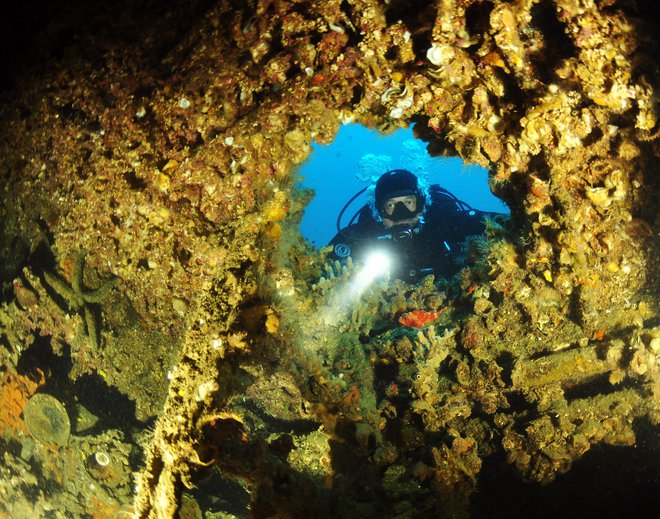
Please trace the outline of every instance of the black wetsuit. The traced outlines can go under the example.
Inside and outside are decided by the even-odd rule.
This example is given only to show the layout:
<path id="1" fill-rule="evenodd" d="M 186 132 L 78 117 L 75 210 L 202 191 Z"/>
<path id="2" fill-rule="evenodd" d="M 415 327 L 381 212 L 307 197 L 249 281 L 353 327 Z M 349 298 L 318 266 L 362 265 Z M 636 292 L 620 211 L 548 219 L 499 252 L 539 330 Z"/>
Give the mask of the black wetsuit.
<path id="1" fill-rule="evenodd" d="M 387 229 L 382 222 L 376 220 L 370 207 L 366 204 L 360 211 L 357 221 L 340 231 L 329 243 L 334 247 L 327 257 L 332 260 L 344 260 L 350 255 L 354 261 L 364 261 L 369 252 L 376 250 L 385 250 L 393 259 L 392 276 L 408 281 L 416 281 L 429 274 L 434 274 L 436 278 L 453 276 L 462 266 L 462 244 L 467 236 L 482 234 L 485 230 L 484 217 L 493 217 L 500 213 L 489 213 L 473 209 L 446 190 L 437 185 L 431 185 L 430 190 L 431 202 L 423 216 L 421 223 L 412 228 L 405 226 L 397 226 Z"/>

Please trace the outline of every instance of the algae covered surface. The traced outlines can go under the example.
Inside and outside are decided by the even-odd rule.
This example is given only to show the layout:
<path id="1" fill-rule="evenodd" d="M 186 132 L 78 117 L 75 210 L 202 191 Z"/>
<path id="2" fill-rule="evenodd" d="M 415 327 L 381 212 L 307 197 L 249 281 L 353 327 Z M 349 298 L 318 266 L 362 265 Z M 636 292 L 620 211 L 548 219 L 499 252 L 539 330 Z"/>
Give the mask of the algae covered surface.
<path id="1" fill-rule="evenodd" d="M 3 86 L 0 108 L 0 377 L 3 406 L 0 416 L 0 517 L 480 517 L 552 515 L 561 509 L 654 517 L 660 510 L 660 322 L 658 318 L 658 176 L 657 11 L 647 2 L 578 0 L 305 1 L 181 2 L 145 1 L 53 8 L 33 33 Z M 490 187 L 511 209 L 511 218 L 489 220 L 485 234 L 465 241 L 465 267 L 451 279 L 424 278 L 416 286 L 385 278 L 357 290 L 361 264 L 326 264 L 323 254 L 302 240 L 297 225 L 311 194 L 296 188 L 296 168 L 309 156 L 312 140 L 326 145 L 348 121 L 386 132 L 410 125 L 432 155 L 454 155 L 488 168 Z"/>

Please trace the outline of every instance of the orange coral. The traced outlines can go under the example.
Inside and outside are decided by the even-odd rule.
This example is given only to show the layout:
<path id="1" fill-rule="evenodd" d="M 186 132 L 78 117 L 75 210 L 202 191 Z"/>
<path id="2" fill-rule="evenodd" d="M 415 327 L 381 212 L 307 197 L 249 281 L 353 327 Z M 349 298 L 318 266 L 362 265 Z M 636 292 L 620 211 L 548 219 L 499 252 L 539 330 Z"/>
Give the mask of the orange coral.
<path id="1" fill-rule="evenodd" d="M 446 307 L 436 311 L 415 310 L 402 314 L 397 321 L 404 326 L 420 329 L 425 327 L 430 323 L 437 319 L 442 312 L 446 309 Z"/>
<path id="2" fill-rule="evenodd" d="M 38 379 L 36 381 L 29 377 L 9 372 L 5 373 L 0 384 L 0 400 L 3 404 L 0 410 L 0 431 L 4 432 L 6 431 L 15 432 L 19 430 L 25 431 L 26 427 L 21 417 L 29 399 L 44 382 L 45 378 L 42 371 L 38 370 Z"/>
<path id="3" fill-rule="evenodd" d="M 344 396 L 343 401 L 344 405 L 348 405 L 353 402 L 358 402 L 360 398 L 360 395 L 358 387 L 354 385 L 349 389 L 348 393 Z"/>

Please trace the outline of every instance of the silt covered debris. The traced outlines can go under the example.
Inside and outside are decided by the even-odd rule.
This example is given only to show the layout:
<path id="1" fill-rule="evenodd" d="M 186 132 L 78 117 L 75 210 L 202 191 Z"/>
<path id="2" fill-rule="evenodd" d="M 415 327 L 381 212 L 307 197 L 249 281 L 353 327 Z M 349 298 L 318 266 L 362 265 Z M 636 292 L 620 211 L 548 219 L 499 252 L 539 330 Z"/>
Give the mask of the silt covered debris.
<path id="1" fill-rule="evenodd" d="M 72 513 L 84 518 L 134 513 L 137 517 L 222 516 L 422 517 L 479 515 L 475 502 L 504 503 L 504 496 L 483 497 L 485 483 L 503 473 L 535 490 L 577 470 L 585 454 L 609 445 L 632 449 L 646 428 L 656 435 L 660 418 L 660 330 L 657 311 L 657 73 L 653 13 L 642 3 L 584 0 L 446 1 L 435 2 L 222 2 L 81 7 L 53 17 L 1 104 L 0 306 L 3 413 L 2 511 L 7 514 Z M 295 191 L 296 167 L 309 156 L 311 140 L 329 144 L 342 123 L 355 121 L 384 132 L 411 125 L 433 155 L 450 154 L 489 168 L 491 189 L 511 207 L 511 219 L 489 222 L 486 234 L 465 244 L 466 266 L 453 280 L 427 278 L 414 287 L 385 278 L 360 291 L 352 285 L 361 265 L 326 265 L 321 254 L 303 242 L 296 229 L 309 193 Z M 80 405 L 87 387 L 109 397 Z M 125 415 L 120 426 L 106 410 L 119 405 Z M 657 461 L 646 473 L 650 485 L 659 478 Z"/>

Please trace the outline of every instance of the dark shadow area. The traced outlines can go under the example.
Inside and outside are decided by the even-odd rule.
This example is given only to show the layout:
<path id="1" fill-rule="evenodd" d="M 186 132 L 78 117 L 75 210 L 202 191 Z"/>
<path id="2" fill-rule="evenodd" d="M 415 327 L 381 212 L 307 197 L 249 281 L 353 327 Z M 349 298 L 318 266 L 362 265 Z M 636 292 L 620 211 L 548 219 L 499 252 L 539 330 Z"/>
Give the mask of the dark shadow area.
<path id="1" fill-rule="evenodd" d="M 385 14 L 388 25 L 401 21 L 403 22 L 411 34 L 414 52 L 419 57 L 424 56 L 431 44 L 431 32 L 433 26 L 435 3 L 428 0 L 393 0 L 388 3 Z"/>
<path id="2" fill-rule="evenodd" d="M 83 54 L 100 68 L 104 65 L 103 55 L 110 45 L 134 48 L 134 53 L 147 60 L 139 59 L 143 66 L 166 68 L 161 59 L 180 41 L 181 34 L 185 34 L 204 14 L 214 4 L 212 0 L 193 2 L 178 0 L 163 3 L 156 0 L 120 0 L 116 2 L 106 2 L 99 0 L 80 2 L 72 0 L 29 0 L 25 2 L 13 2 L 4 7 L 0 22 L 0 94 L 9 93 L 18 86 L 16 78 L 28 68 L 53 66 L 72 49 Z M 103 46 L 89 45 L 88 34 L 95 34 L 99 41 L 104 41 Z"/>
<path id="3" fill-rule="evenodd" d="M 636 384 L 628 379 L 625 384 L 612 385 L 609 381 L 610 372 L 607 372 L 587 380 L 582 380 L 578 385 L 564 387 L 564 396 L 567 402 L 571 402 L 580 399 L 584 399 L 607 395 L 635 385 Z"/>
<path id="4" fill-rule="evenodd" d="M 22 353 L 17 364 L 17 372 L 22 375 L 33 377 L 40 370 L 44 375 L 46 382 L 38 391 L 47 393 L 64 402 L 73 402 L 74 400 L 71 383 L 68 378 L 68 374 L 73 365 L 68 351 L 62 355 L 56 355 L 53 351 L 50 343 L 51 337 L 39 337 L 33 344 Z"/>
<path id="5" fill-rule="evenodd" d="M 33 36 L 46 28 L 56 13 L 65 11 L 70 2 L 66 0 L 33 0 L 24 2 L 11 2 L 3 7 L 3 13 L 0 17 L 0 92 L 11 90 L 16 86 L 14 78 L 16 72 L 20 69 L 27 50 L 33 43 Z"/>
<path id="6" fill-rule="evenodd" d="M 0 226 L 0 303 L 12 300 L 15 296 L 15 284 L 31 289 L 30 283 L 26 280 L 22 273 L 23 268 L 28 267 L 32 273 L 41 273 L 47 270 L 54 271 L 56 267 L 56 263 L 48 244 L 53 240 L 52 236 L 46 229 L 46 225 L 40 220 L 37 224 L 42 232 L 43 238 L 31 253 L 27 236 L 21 236 L 18 230 L 3 222 L 4 226 Z"/>
<path id="7" fill-rule="evenodd" d="M 637 518 L 660 518 L 660 427 L 651 425 L 646 419 L 636 422 L 637 442 L 636 447 L 617 447 L 600 444 L 594 447 L 572 466 L 568 473 L 558 476 L 555 482 L 546 486 L 521 481 L 519 474 L 507 463 L 503 456 L 487 458 L 484 462 L 478 490 L 473 497 L 471 505 L 471 515 L 472 519 L 523 518 L 533 517 L 541 519 L 598 517 L 602 519 Z"/>
<path id="8" fill-rule="evenodd" d="M 50 344 L 50 337 L 42 337 L 22 354 L 17 365 L 17 372 L 22 375 L 34 375 L 40 370 L 44 373 L 46 382 L 38 391 L 53 396 L 64 404 L 72 424 L 79 418 L 77 405 L 81 405 L 100 419 L 95 425 L 84 432 L 85 435 L 93 435 L 109 429 L 118 429 L 128 432 L 133 426 L 145 426 L 136 419 L 135 404 L 115 388 L 110 386 L 98 375 L 84 375 L 71 382 L 68 375 L 73 366 L 68 345 L 62 355 L 54 354 Z"/>
<path id="9" fill-rule="evenodd" d="M 254 402 L 248 400 L 243 404 L 243 408 L 253 413 L 261 419 L 271 433 L 285 432 L 300 435 L 310 434 L 318 429 L 320 425 L 318 421 L 314 420 L 299 419 L 293 420 L 288 420 L 276 417 L 268 414 Z M 246 417 L 246 421 L 249 421 L 249 417 Z"/>
<path id="10" fill-rule="evenodd" d="M 198 483 L 197 487 L 190 492 L 202 509 L 208 512 L 222 512 L 232 514 L 238 518 L 245 518 L 249 517 L 250 492 L 236 480 L 226 477 L 216 468 L 205 478 Z"/>
<path id="11" fill-rule="evenodd" d="M 466 21 L 466 28 L 469 34 L 473 37 L 485 34 L 490 30 L 490 16 L 494 6 L 488 2 L 475 2 L 466 9 L 465 17 Z"/>
<path id="12" fill-rule="evenodd" d="M 555 4 L 549 0 L 543 0 L 534 5 L 531 11 L 532 17 L 532 25 L 542 33 L 545 46 L 529 54 L 543 83 L 549 84 L 556 80 L 555 71 L 561 60 L 577 56 L 577 49 L 566 33 L 566 27 L 557 17 Z"/>
<path id="13" fill-rule="evenodd" d="M 109 386 L 102 377 L 95 375 L 83 375 L 74 382 L 74 390 L 78 402 L 101 419 L 96 426 L 85 433 L 94 435 L 108 429 L 120 429 L 126 431 L 135 426 L 144 425 L 136 419 L 135 403 L 118 391 L 116 387 Z"/>
<path id="14" fill-rule="evenodd" d="M 21 222 L 13 217 L 2 222 L 0 226 L 0 303 L 13 299 L 15 295 L 15 284 L 26 285 L 26 280 L 22 273 L 24 267 L 28 267 L 33 273 L 40 273 L 46 270 L 55 271 L 56 262 L 49 245 L 54 239 L 45 222 L 41 219 L 35 221 L 40 239 L 36 245 L 30 245 L 30 237 L 21 226 Z M 31 288 L 27 281 L 27 288 Z"/>
<path id="15" fill-rule="evenodd" d="M 22 268 L 29 255 L 29 245 L 22 237 L 9 235 L 5 226 L 5 221 L 0 228 L 0 303 L 11 300 L 14 296 L 14 291 L 12 285 L 15 278 L 19 276 Z"/>

